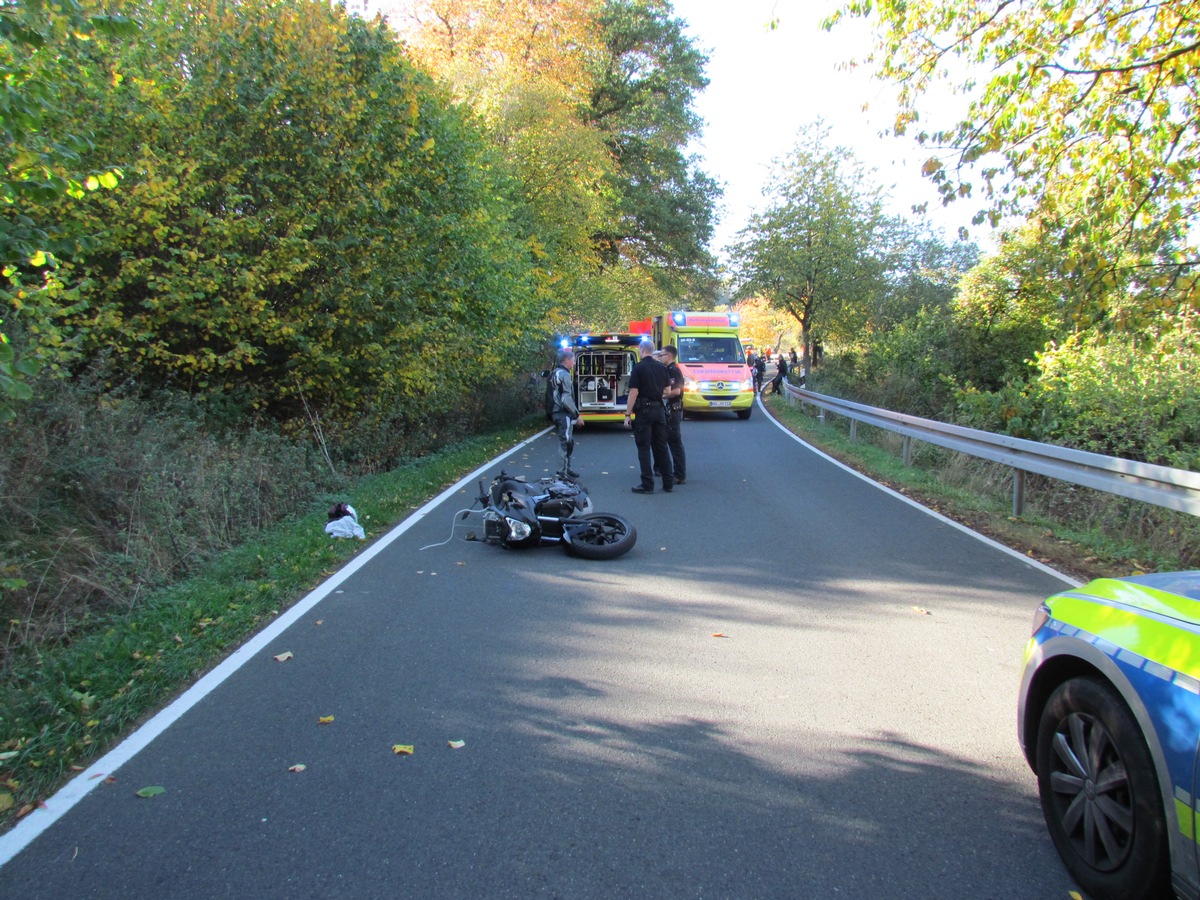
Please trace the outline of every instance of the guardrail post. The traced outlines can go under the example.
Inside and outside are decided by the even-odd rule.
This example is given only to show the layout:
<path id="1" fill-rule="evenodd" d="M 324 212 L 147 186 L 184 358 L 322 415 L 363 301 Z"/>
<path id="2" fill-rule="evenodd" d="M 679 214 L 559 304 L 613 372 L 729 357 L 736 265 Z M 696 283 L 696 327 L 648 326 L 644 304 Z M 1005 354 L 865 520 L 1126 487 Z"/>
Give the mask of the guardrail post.
<path id="1" fill-rule="evenodd" d="M 912 440 L 910 436 L 906 435 L 903 438 L 902 450 L 903 464 L 907 467 L 912 465 Z"/>
<path id="2" fill-rule="evenodd" d="M 852 443 L 856 442 L 857 420 L 852 419 L 850 422 L 850 427 L 849 436 Z"/>
<path id="3" fill-rule="evenodd" d="M 1013 469 L 1013 516 L 1018 517 L 1022 515 L 1023 510 L 1025 479 L 1025 471 L 1018 469 Z"/>

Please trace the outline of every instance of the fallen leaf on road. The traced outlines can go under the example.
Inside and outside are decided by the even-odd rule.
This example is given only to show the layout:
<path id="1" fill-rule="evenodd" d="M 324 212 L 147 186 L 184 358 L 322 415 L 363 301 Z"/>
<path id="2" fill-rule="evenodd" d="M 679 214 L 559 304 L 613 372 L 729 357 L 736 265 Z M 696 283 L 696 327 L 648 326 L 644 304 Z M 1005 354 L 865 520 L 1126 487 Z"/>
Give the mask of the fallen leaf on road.
<path id="1" fill-rule="evenodd" d="M 1069 896 L 1074 900 L 1083 900 L 1082 896 L 1078 892 L 1071 890 L 1073 891 L 1069 891 Z"/>
<path id="2" fill-rule="evenodd" d="M 141 798 L 150 798 L 165 793 L 165 788 L 160 786 L 148 786 L 138 790 L 135 794 Z"/>
<path id="3" fill-rule="evenodd" d="M 115 784 L 119 780 L 115 776 L 109 775 L 104 780 L 104 784 Z"/>
<path id="4" fill-rule="evenodd" d="M 27 815 L 33 811 L 36 807 L 32 804 L 25 804 L 16 814 L 16 818 L 21 818 Z"/>
<path id="5" fill-rule="evenodd" d="M 307 765 L 301 764 L 296 764 L 289 767 L 288 771 L 297 773 L 305 771 Z"/>
<path id="6" fill-rule="evenodd" d="M 451 748 L 456 749 L 462 749 L 465 745 L 465 741 L 461 740 L 449 740 L 447 745 Z"/>
<path id="7" fill-rule="evenodd" d="M 318 719 L 319 724 L 329 724 L 333 722 L 335 717 L 331 715 L 329 716 L 323 716 Z"/>
<path id="8" fill-rule="evenodd" d="M 314 624 L 319 626 L 323 624 L 323 620 L 316 620 Z"/>
<path id="9" fill-rule="evenodd" d="M 931 616 L 933 614 L 927 610 L 917 606 L 912 606 L 912 610 L 917 613 L 923 615 Z"/>
<path id="10" fill-rule="evenodd" d="M 405 745 L 397 744 L 392 746 L 392 753 L 399 755 L 413 755 L 414 750 L 413 745 Z"/>
<path id="11" fill-rule="evenodd" d="M 281 662 L 289 660 L 295 657 L 291 651 L 287 651 L 272 657 L 277 661 Z"/>
<path id="12" fill-rule="evenodd" d="M 712 637 L 717 638 L 726 638 L 727 636 L 726 634 L 719 632 L 712 634 Z"/>

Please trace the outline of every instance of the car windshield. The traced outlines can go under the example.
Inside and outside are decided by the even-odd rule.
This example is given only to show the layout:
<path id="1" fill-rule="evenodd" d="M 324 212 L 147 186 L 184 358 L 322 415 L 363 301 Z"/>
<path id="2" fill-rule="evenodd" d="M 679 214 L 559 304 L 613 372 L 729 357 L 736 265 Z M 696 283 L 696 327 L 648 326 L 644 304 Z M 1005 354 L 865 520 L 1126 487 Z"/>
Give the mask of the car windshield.
<path id="1" fill-rule="evenodd" d="M 739 339 L 735 337 L 703 336 L 679 336 L 678 341 L 679 362 L 686 364 L 716 363 L 735 364 L 743 364 L 745 357 Z"/>
<path id="2" fill-rule="evenodd" d="M 1162 591 L 1200 601 L 1200 571 L 1191 571 L 1187 572 L 1176 572 L 1156 573 L 1125 578 L 1124 580 Z"/>

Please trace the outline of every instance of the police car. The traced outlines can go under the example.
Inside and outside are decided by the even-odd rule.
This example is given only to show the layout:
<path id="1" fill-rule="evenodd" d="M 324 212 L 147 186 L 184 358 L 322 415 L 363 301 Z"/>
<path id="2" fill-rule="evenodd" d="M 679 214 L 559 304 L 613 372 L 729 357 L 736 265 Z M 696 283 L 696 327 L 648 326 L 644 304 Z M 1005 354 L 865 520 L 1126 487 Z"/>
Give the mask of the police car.
<path id="1" fill-rule="evenodd" d="M 1177 895 L 1200 899 L 1195 802 L 1200 742 L 1200 570 L 1100 579 L 1050 597 L 1037 609 L 1026 653 L 1018 707 L 1018 734 L 1026 759 L 1036 774 L 1044 816 L 1051 836 L 1070 873 L 1092 898 L 1144 898 Z"/>

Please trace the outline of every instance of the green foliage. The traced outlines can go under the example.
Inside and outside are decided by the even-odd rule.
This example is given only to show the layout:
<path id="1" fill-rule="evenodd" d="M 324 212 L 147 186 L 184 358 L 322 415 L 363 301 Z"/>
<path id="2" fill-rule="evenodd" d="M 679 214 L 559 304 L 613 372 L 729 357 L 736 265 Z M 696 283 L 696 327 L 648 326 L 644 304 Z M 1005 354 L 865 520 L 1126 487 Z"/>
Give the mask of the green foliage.
<path id="1" fill-rule="evenodd" d="M 1105 454 L 1200 471 L 1200 338 L 1195 315 L 1165 320 L 1136 334 L 1102 336 L 1078 334 L 1051 346 L 1037 356 L 1038 377 L 991 392 L 967 390 L 960 396 L 960 420 L 973 426 Z"/>
<path id="2" fill-rule="evenodd" d="M 708 84 L 704 71 L 706 58 L 691 42 L 665 0 L 605 0 L 598 19 L 605 47 L 593 63 L 593 90 L 584 114 L 604 137 L 617 168 L 610 185 L 617 205 L 615 222 L 594 237 L 606 264 L 615 265 L 619 260 L 647 266 L 660 282 L 678 296 L 690 286 L 687 279 L 713 270 L 714 261 L 706 248 L 712 233 L 714 205 L 721 192 L 714 181 L 696 167 L 695 159 L 683 155 L 688 141 L 698 135 L 702 124 L 692 108 L 694 96 Z"/>
<path id="3" fill-rule="evenodd" d="M 775 166 L 767 210 L 753 215 L 730 251 L 740 297 L 761 296 L 794 318 L 801 328 L 806 358 L 810 358 L 814 331 L 845 340 L 856 338 L 865 323 L 871 299 L 882 291 L 885 262 L 878 250 L 882 221 L 880 193 L 866 182 L 860 165 L 846 148 L 828 146 L 829 129 L 819 123 L 804 135 L 791 154 Z"/>
<path id="4" fill-rule="evenodd" d="M 510 91 L 489 121 L 489 137 L 497 144 L 504 167 L 512 175 L 513 194 L 512 216 L 529 234 L 542 292 L 548 299 L 550 324 L 560 331 L 565 317 L 578 316 L 587 305 L 587 284 L 600 265 L 591 237 L 607 223 L 611 206 L 606 185 L 614 167 L 601 134 L 581 121 L 573 108 L 556 92 L 534 84 L 518 84 Z"/>
<path id="5" fill-rule="evenodd" d="M 137 27 L 126 17 L 91 13 L 74 0 L 48 0 L 36 3 L 6 5 L 0 9 L 0 142 L 5 147 L 0 186 L 0 305 L 20 298 L 23 278 L 53 266 L 54 254 L 80 236 L 63 233 L 57 221 L 32 216 L 21 208 L 28 202 L 80 198 L 88 191 L 115 187 L 119 170 L 102 166 L 91 171 L 83 168 L 83 154 L 92 147 L 92 135 L 86 123 L 74 131 L 56 131 L 54 127 L 66 111 L 65 93 L 80 86 L 93 84 L 98 75 L 84 63 L 78 48 L 97 35 L 129 36 Z M 17 356 L 6 335 L 0 333 L 0 422 L 14 417 L 14 402 L 30 398 L 27 379 L 38 371 L 41 361 L 31 356 Z M 54 284 L 54 275 L 37 275 Z"/>
<path id="6" fill-rule="evenodd" d="M 876 253 L 883 262 L 884 278 L 876 293 L 869 298 L 866 327 L 872 333 L 882 331 L 924 309 L 946 309 L 955 301 L 961 279 L 969 272 L 979 259 L 979 251 L 976 245 L 959 240 L 949 243 L 930 231 L 900 218 L 891 218 L 883 222 L 878 233 Z"/>
<path id="7" fill-rule="evenodd" d="M 508 218 L 507 183 L 496 173 L 478 129 L 405 61 L 390 30 L 319 2 L 243 3 L 214 7 L 207 16 L 165 0 L 137 8 L 146 21 L 145 41 L 132 46 L 92 42 L 96 61 L 125 75 L 116 90 L 76 96 L 75 115 L 96 123 L 104 155 L 126 160 L 124 189 L 61 211 L 97 239 L 62 262 L 63 277 L 81 289 L 70 297 L 39 290 L 14 307 L 49 359 L 70 373 L 111 348 L 141 391 L 174 388 L 340 438 L 349 423 L 375 430 L 398 419 L 414 424 L 512 363 L 528 350 L 530 324 L 545 312 L 528 239 Z"/>
<path id="8" fill-rule="evenodd" d="M 878 22 L 879 44 L 873 58 L 880 76 L 895 83 L 899 93 L 898 135 L 913 129 L 922 145 L 949 150 L 949 158 L 932 156 L 924 168 L 947 202 L 969 198 L 979 206 L 977 221 L 997 222 L 1007 214 L 1025 215 L 1040 222 L 1061 249 L 1063 269 L 1080 289 L 1067 297 L 1084 317 L 1103 318 L 1115 294 L 1130 293 L 1139 301 L 1123 313 L 1137 324 L 1152 320 L 1158 313 L 1200 304 L 1195 271 L 1198 251 L 1193 225 L 1200 207 L 1196 173 L 1200 170 L 1200 120 L 1194 88 L 1200 48 L 1195 39 L 1200 7 L 1195 0 L 1165 0 L 1148 4 L 1126 0 L 1024 0 L 996 5 L 963 4 L 950 0 L 852 0 L 826 24 L 831 26 L 842 15 L 868 16 Z M 927 93 L 944 92 L 948 84 L 965 98 L 956 118 L 942 119 L 922 102 Z"/>

